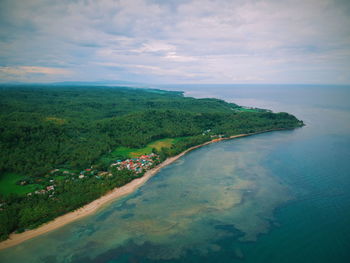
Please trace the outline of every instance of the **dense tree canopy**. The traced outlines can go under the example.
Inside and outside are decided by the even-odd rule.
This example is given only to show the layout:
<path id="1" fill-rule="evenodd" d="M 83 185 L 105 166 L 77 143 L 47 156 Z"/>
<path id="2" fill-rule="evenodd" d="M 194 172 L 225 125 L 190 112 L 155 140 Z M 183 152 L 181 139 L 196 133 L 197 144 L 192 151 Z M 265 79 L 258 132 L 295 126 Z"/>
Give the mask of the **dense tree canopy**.
<path id="1" fill-rule="evenodd" d="M 163 161 L 167 156 L 174 155 L 190 147 L 209 140 L 216 135 L 226 136 L 282 128 L 295 128 L 303 124 L 293 116 L 286 113 L 274 113 L 263 110 L 247 112 L 237 105 L 216 99 L 199 99 L 184 97 L 182 93 L 157 90 L 109 87 L 1 86 L 0 91 L 0 175 L 11 172 L 26 176 L 28 182 L 47 182 L 48 171 L 58 168 L 78 171 L 93 165 L 101 165 L 101 156 L 120 146 L 139 148 L 157 139 L 168 138 L 185 137 L 170 148 L 164 148 L 157 152 Z M 108 178 L 90 177 L 83 180 L 65 180 L 55 181 L 55 195 L 44 194 L 27 196 L 9 195 L 0 196 L 0 237 L 5 238 L 13 231 L 36 226 L 57 216 L 77 208 L 97 198 L 111 189 L 131 181 L 136 176 L 129 171 L 118 171 Z M 105 163 L 104 168 L 108 168 Z"/>

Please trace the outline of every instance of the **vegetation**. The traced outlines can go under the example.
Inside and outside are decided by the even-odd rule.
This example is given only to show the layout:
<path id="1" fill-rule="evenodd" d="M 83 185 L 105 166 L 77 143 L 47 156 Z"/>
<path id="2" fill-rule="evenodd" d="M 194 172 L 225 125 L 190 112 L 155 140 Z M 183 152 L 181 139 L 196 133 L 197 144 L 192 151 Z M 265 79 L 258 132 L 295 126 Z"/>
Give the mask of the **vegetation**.
<path id="1" fill-rule="evenodd" d="M 286 113 L 273 113 L 267 110 L 243 108 L 235 104 L 216 99 L 197 99 L 186 97 L 180 92 L 172 92 L 157 90 L 105 87 L 3 86 L 0 89 L 0 178 L 0 239 L 6 239 L 9 233 L 35 227 L 56 217 L 79 207 L 99 197 L 115 187 L 123 185 L 143 174 L 136 174 L 132 171 L 112 169 L 110 165 L 115 160 L 135 157 L 153 152 L 159 155 L 161 161 L 170 156 L 177 154 L 190 147 L 207 141 L 217 136 L 227 136 L 283 128 L 295 128 L 303 124 L 293 116 Z"/>
<path id="2" fill-rule="evenodd" d="M 40 188 L 40 185 L 36 184 L 32 184 L 22 185 L 19 183 L 27 178 L 25 176 L 13 173 L 6 173 L 1 176 L 0 181 L 0 192 L 4 195 L 16 194 L 19 195 L 28 194 L 26 193 L 32 192 Z"/>
<path id="3" fill-rule="evenodd" d="M 113 151 L 106 156 L 105 156 L 101 158 L 107 158 L 109 162 L 110 161 L 118 159 L 134 158 L 145 154 L 149 154 L 153 152 L 154 150 L 159 151 L 163 148 L 170 148 L 183 138 L 164 138 L 166 139 L 161 139 L 150 143 L 145 146 L 146 147 L 140 148 L 131 148 L 123 146 L 118 147 Z"/>

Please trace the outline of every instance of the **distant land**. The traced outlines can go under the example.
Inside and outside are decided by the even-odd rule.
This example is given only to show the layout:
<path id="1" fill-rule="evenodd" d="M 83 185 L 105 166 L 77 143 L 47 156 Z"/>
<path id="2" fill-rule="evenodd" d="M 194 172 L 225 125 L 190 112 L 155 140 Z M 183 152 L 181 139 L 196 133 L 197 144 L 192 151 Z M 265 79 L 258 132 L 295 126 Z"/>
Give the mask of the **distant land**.
<path id="1" fill-rule="evenodd" d="M 111 87 L 100 84 L 86 85 L 81 82 L 59 84 L 23 85 L 0 85 L 0 149 L 2 153 L 0 159 L 0 238 L 5 241 L 12 232 L 20 233 L 37 227 L 60 216 L 77 209 L 95 200 L 116 188 L 127 184 L 162 164 L 168 158 L 178 155 L 192 147 L 235 136 L 284 129 L 292 129 L 303 126 L 303 122 L 288 113 L 276 113 L 263 109 L 244 107 L 218 99 L 197 99 L 184 96 L 182 91 L 168 91 L 156 89 L 137 89 L 126 87 Z"/>
<path id="2" fill-rule="evenodd" d="M 0 87 L 2 85 L 8 85 L 35 86 L 132 86 L 143 87 L 147 86 L 147 84 L 136 82 L 120 80 L 101 80 L 99 81 L 70 81 L 52 82 L 48 83 L 42 82 L 35 83 L 19 82 L 12 82 L 0 83 Z"/>

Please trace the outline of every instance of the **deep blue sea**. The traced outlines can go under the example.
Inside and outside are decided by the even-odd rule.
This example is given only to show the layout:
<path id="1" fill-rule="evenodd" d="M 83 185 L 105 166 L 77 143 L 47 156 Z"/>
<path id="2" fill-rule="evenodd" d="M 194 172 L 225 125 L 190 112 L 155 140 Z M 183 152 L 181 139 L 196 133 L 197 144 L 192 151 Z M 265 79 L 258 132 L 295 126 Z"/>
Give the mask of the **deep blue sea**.
<path id="1" fill-rule="evenodd" d="M 0 251 L 0 262 L 75 262 L 94 263 L 131 262 L 240 262 L 244 263 L 266 262 L 273 263 L 350 262 L 350 86 L 266 85 L 175 85 L 159 87 L 170 90 L 184 90 L 186 96 L 221 98 L 241 105 L 271 109 L 276 112 L 289 112 L 305 122 L 306 126 L 295 130 L 273 132 L 216 143 L 193 151 L 164 169 L 133 194 L 114 202 L 93 215 L 9 249 Z"/>

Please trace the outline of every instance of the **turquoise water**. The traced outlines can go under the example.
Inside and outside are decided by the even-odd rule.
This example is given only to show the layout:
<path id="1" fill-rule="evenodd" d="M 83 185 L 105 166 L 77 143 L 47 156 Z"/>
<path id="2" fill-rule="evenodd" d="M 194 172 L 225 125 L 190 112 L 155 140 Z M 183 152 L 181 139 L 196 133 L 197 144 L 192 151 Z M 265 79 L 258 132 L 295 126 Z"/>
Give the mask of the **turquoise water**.
<path id="1" fill-rule="evenodd" d="M 0 262 L 199 262 L 348 262 L 350 258 L 349 246 L 350 238 L 350 87 L 302 86 L 217 86 L 193 87 L 168 86 L 167 89 L 187 90 L 189 95 L 200 97 L 215 96 L 244 105 L 271 108 L 276 111 L 287 111 L 304 120 L 307 126 L 291 131 L 274 132 L 217 143 L 195 150 L 164 169 L 136 192 L 111 204 L 94 215 L 9 249 L 0 251 Z"/>

